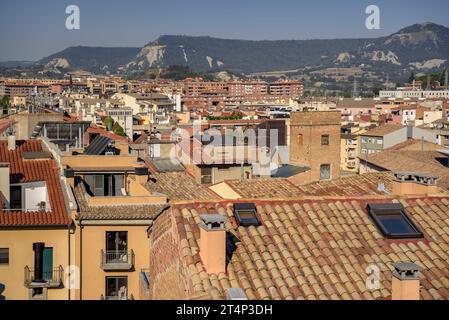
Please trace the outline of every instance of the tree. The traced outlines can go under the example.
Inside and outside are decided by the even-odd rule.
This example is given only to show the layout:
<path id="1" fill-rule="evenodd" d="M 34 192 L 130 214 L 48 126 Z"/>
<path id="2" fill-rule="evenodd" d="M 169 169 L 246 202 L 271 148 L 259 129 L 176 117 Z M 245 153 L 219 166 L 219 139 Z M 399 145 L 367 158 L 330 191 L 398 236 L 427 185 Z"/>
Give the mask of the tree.
<path id="1" fill-rule="evenodd" d="M 114 120 L 111 118 L 105 118 L 103 122 L 103 123 L 105 126 L 107 130 L 111 130 L 112 129 L 114 124 Z"/>
<path id="2" fill-rule="evenodd" d="M 0 104 L 2 107 L 6 107 L 9 106 L 9 100 L 8 96 L 3 96 L 3 98 L 1 100 Z"/>
<path id="3" fill-rule="evenodd" d="M 115 122 L 112 128 L 113 133 L 119 136 L 124 136 L 122 137 L 126 136 L 126 135 L 123 128 L 116 122 Z"/>
<path id="4" fill-rule="evenodd" d="M 414 79 L 415 81 L 415 76 L 414 72 L 412 72 L 408 80 L 408 83 L 413 83 Z"/>

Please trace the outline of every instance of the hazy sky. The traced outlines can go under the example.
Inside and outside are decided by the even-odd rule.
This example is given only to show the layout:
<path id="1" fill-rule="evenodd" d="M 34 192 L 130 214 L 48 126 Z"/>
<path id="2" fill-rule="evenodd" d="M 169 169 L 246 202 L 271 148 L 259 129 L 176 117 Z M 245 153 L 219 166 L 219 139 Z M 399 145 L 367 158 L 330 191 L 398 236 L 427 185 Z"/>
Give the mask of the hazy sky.
<path id="1" fill-rule="evenodd" d="M 0 61 L 11 60 L 36 60 L 71 46 L 81 45 L 102 46 L 133 46 L 140 47 L 164 34 L 205 35 L 224 38 L 251 40 L 375 37 L 391 34 L 406 26 L 419 22 L 430 21 L 448 26 L 449 0 L 443 0 L 268 0 L 118 0 L 0 0 Z M 80 30 L 66 30 L 65 25 L 66 16 L 65 7 L 74 3 L 80 7 L 81 23 Z M 365 9 L 370 3 L 380 7 L 380 30 L 366 30 L 365 25 Z"/>

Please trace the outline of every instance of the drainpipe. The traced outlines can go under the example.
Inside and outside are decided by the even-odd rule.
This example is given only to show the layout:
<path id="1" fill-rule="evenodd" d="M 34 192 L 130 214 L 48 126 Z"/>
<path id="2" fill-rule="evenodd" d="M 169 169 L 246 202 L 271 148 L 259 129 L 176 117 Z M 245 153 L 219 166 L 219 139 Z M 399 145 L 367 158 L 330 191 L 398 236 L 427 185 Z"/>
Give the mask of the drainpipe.
<path id="1" fill-rule="evenodd" d="M 79 274 L 80 280 L 80 300 L 82 300 L 82 296 L 83 290 L 82 292 L 83 280 L 82 273 L 83 267 L 82 269 L 83 263 L 82 265 L 83 256 L 83 252 L 82 233 L 82 228 L 83 230 L 82 224 L 82 220 L 81 218 L 79 223 L 80 227 L 80 270 Z"/>

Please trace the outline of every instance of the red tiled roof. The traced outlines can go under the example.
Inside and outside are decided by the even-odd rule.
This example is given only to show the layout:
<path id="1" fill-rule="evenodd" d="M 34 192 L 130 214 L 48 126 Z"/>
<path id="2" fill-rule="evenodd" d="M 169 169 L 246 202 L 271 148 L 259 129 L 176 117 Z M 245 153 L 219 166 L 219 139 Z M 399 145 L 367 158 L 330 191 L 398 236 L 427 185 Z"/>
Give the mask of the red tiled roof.
<path id="1" fill-rule="evenodd" d="M 123 141 L 130 142 L 129 138 L 127 137 L 120 136 L 113 133 L 104 129 L 91 125 L 87 130 L 88 133 L 96 133 L 109 138 L 116 141 Z"/>
<path id="2" fill-rule="evenodd" d="M 237 227 L 234 220 L 231 202 L 179 203 L 162 215 L 171 214 L 179 239 L 180 265 L 185 264 L 186 277 L 190 280 L 193 295 L 205 294 L 214 299 L 223 299 L 226 295 L 226 288 L 241 287 L 249 299 L 389 299 L 391 295 L 391 283 L 393 262 L 410 261 L 422 267 L 420 274 L 422 299 L 449 299 L 449 218 L 449 197 L 414 197 L 398 199 L 377 197 L 334 199 L 330 198 L 318 200 L 310 199 L 287 201 L 255 201 L 261 226 Z M 218 213 L 227 217 L 226 230 L 237 238 L 236 248 L 227 265 L 226 272 L 215 275 L 207 274 L 199 254 L 200 222 L 199 214 Z M 398 200 L 403 204 L 407 213 L 424 233 L 425 239 L 390 240 L 383 237 L 370 218 L 366 209 L 367 203 L 390 203 Z M 374 264 L 381 270 L 380 287 L 372 290 L 366 287 L 367 267 Z M 157 219 L 153 228 L 155 236 L 165 224 L 160 226 Z"/>
<path id="3" fill-rule="evenodd" d="M 0 227 L 23 226 L 54 225 L 68 225 L 71 221 L 66 208 L 62 189 L 59 178 L 58 168 L 55 160 L 23 160 L 23 152 L 31 151 L 35 152 L 42 151 L 41 141 L 37 140 L 29 140 L 25 141 L 17 141 L 15 151 L 9 151 L 7 141 L 0 141 L 0 163 L 9 163 L 10 167 L 10 183 L 20 183 L 38 181 L 45 181 L 49 198 L 51 210 L 47 212 L 15 211 L 7 211 L 0 209 Z"/>

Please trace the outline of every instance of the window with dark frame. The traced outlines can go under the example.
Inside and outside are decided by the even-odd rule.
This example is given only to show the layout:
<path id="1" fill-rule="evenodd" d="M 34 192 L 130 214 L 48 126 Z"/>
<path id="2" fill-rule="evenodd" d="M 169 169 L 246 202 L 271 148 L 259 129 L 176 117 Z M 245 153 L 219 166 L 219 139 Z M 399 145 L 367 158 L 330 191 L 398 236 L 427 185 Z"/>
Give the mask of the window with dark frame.
<path id="1" fill-rule="evenodd" d="M 9 248 L 0 248 L 0 265 L 8 265 L 9 263 Z"/>
<path id="2" fill-rule="evenodd" d="M 329 135 L 327 134 L 323 134 L 325 135 L 321 135 L 321 145 L 328 146 L 329 144 Z"/>
<path id="3" fill-rule="evenodd" d="M 256 214 L 256 207 L 254 203 L 235 203 L 234 206 L 234 216 L 239 226 L 258 226 L 260 223 L 258 218 Z"/>
<path id="4" fill-rule="evenodd" d="M 420 238 L 423 238 L 423 234 L 419 229 L 407 215 L 403 206 L 399 203 L 388 203 L 384 204 L 368 204 L 368 208 L 369 214 L 377 227 L 386 238 L 393 239 Z"/>

